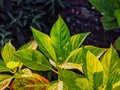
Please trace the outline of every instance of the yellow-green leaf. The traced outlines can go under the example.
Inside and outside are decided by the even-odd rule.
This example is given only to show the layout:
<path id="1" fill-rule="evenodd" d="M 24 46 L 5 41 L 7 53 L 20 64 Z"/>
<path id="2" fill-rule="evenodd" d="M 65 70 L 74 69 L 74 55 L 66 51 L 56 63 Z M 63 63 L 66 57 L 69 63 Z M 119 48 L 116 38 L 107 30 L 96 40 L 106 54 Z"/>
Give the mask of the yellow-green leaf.
<path id="1" fill-rule="evenodd" d="M 72 47 L 71 46 L 72 50 L 73 50 L 81 46 L 81 44 L 84 42 L 85 38 L 90 34 L 88 33 L 80 33 L 82 34 L 77 34 L 72 36 L 70 39 L 70 40 Z"/>
<path id="2" fill-rule="evenodd" d="M 39 47 L 40 51 L 44 53 L 46 56 L 47 57 L 51 59 L 52 60 L 56 61 L 56 56 L 54 48 L 52 44 L 51 38 L 46 34 L 43 33 L 39 31 L 32 27 L 31 27 L 33 34 L 34 38 L 36 41 Z"/>
<path id="3" fill-rule="evenodd" d="M 97 59 L 95 55 L 93 55 L 89 50 L 86 55 L 86 64 L 85 61 L 83 65 L 83 69 L 86 73 L 85 72 L 86 77 L 90 80 L 91 84 L 92 82 L 93 84 L 96 88 L 97 90 L 103 83 L 103 68 L 101 62 Z"/>
<path id="4" fill-rule="evenodd" d="M 105 53 L 101 61 L 103 66 L 104 71 L 104 75 L 105 83 L 107 83 L 107 82 L 109 78 L 109 77 L 115 69 L 120 69 L 120 59 L 117 52 L 116 51 L 113 47 L 112 44 L 110 48 L 106 53 Z"/>
<path id="5" fill-rule="evenodd" d="M 37 49 L 37 44 L 35 40 L 31 41 L 29 43 L 22 45 L 19 49 L 19 50 L 24 49 L 35 49 L 33 50 Z"/>
<path id="6" fill-rule="evenodd" d="M 17 51 L 15 49 L 10 42 L 8 44 L 7 42 L 3 48 L 2 47 L 1 54 L 3 59 L 5 63 L 10 62 L 8 61 L 13 61 L 14 59 L 13 54 Z"/>
<path id="7" fill-rule="evenodd" d="M 70 33 L 68 28 L 66 24 L 62 18 L 60 15 L 57 21 L 56 21 L 51 30 L 50 36 L 51 38 L 52 43 L 55 49 L 58 60 L 59 63 L 59 57 L 63 57 L 62 58 L 64 61 L 63 56 L 65 56 L 61 54 L 63 54 L 62 50 L 63 48 L 70 38 Z"/>
<path id="8" fill-rule="evenodd" d="M 19 62 L 11 61 L 6 64 L 9 69 L 13 69 L 19 66 Z"/>
<path id="9" fill-rule="evenodd" d="M 24 50 L 17 51 L 15 54 L 16 58 L 21 61 L 24 65 L 34 70 L 45 71 L 53 69 L 52 68 L 50 64 L 44 55 L 36 50 L 28 49 L 22 49 Z"/>
<path id="10" fill-rule="evenodd" d="M 11 70 L 8 68 L 7 67 L 3 60 L 0 60 L 0 72 L 3 72 Z"/>
<path id="11" fill-rule="evenodd" d="M 8 88 L 8 86 L 10 83 L 12 79 L 13 78 L 9 75 L 4 74 L 0 74 L 0 90 L 4 90 L 7 86 Z"/>
<path id="12" fill-rule="evenodd" d="M 65 69 L 76 69 L 82 72 L 83 72 L 82 67 L 82 66 L 83 65 L 74 63 L 66 62 L 64 63 L 58 67 Z"/>

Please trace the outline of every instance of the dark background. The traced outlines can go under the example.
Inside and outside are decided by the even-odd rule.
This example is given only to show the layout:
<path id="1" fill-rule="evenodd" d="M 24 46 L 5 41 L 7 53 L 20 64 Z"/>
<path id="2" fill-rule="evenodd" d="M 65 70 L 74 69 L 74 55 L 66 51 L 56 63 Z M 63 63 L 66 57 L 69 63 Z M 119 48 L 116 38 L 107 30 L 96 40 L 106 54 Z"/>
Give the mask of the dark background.
<path id="1" fill-rule="evenodd" d="M 1 32 L 4 36 L 7 32 L 11 33 L 2 38 L 2 36 L 0 39 L 4 42 L 11 39 L 13 44 L 16 48 L 20 47 L 21 45 L 33 39 L 31 31 L 29 27 L 32 26 L 36 28 L 45 33 L 49 34 L 51 27 L 55 21 L 56 21 L 59 14 L 61 15 L 69 27 L 70 31 L 71 31 L 71 35 L 79 33 L 87 32 L 91 32 L 91 33 L 86 39 L 84 43 L 84 45 L 94 45 L 100 47 L 109 47 L 111 43 L 115 43 L 114 42 L 120 34 L 120 30 L 110 30 L 108 31 L 104 30 L 102 25 L 100 21 L 101 13 L 100 13 L 94 9 L 92 7 L 88 2 L 88 0 L 61 0 L 61 2 L 58 1 L 60 0 L 54 0 L 54 2 L 51 1 L 53 0 L 2 0 L 4 1 L 0 9 L 0 34 Z M 4 30 L 5 32 L 1 31 Z"/>

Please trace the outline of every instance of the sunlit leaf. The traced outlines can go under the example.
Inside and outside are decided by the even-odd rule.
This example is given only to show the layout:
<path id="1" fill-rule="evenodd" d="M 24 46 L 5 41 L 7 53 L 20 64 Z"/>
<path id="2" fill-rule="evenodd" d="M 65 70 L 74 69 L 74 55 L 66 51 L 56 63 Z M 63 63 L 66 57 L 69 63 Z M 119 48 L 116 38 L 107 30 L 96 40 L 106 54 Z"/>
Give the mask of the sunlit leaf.
<path id="1" fill-rule="evenodd" d="M 83 47 L 88 50 L 92 53 L 98 58 L 102 56 L 103 54 L 107 49 L 106 48 L 102 48 L 90 45 L 87 45 Z"/>
<path id="2" fill-rule="evenodd" d="M 41 32 L 32 27 L 31 27 L 33 34 L 34 38 L 36 41 L 38 45 L 40 50 L 49 58 L 52 60 L 56 61 L 56 56 L 55 51 L 52 45 L 52 42 L 49 36 L 48 35 Z"/>
<path id="3" fill-rule="evenodd" d="M 52 83 L 48 86 L 47 90 L 68 90 L 68 88 L 65 84 L 65 83 L 62 82 L 64 81 L 60 81 Z"/>
<path id="4" fill-rule="evenodd" d="M 1 54 L 4 61 L 6 63 L 10 61 L 13 61 L 14 59 L 13 55 L 16 51 L 14 47 L 12 46 L 10 42 L 8 43 L 6 43 L 4 47 L 2 49 Z"/>
<path id="5" fill-rule="evenodd" d="M 19 62 L 11 61 L 6 64 L 9 69 L 13 69 L 19 66 Z"/>
<path id="6" fill-rule="evenodd" d="M 70 40 L 72 46 L 72 50 L 73 50 L 81 46 L 81 45 L 85 39 L 89 34 L 90 33 L 80 33 L 82 34 L 77 34 L 72 36 Z"/>
<path id="7" fill-rule="evenodd" d="M 113 85 L 113 89 L 111 90 L 119 90 L 120 88 L 120 81 L 118 82 Z"/>
<path id="8" fill-rule="evenodd" d="M 34 70 L 44 71 L 49 70 L 53 69 L 52 68 L 45 56 L 39 52 L 35 50 L 31 50 L 33 49 L 29 50 L 31 49 L 26 49 L 18 51 L 15 55 L 16 57 L 17 58 L 26 66 Z"/>
<path id="9" fill-rule="evenodd" d="M 10 83 L 12 79 L 13 78 L 9 75 L 4 74 L 0 74 L 0 90 L 4 90 L 7 86 L 8 88 L 8 86 Z"/>
<path id="10" fill-rule="evenodd" d="M 87 51 L 86 56 L 86 58 L 84 62 L 83 63 L 83 70 L 85 73 L 85 75 L 90 82 L 93 83 L 93 84 L 97 90 L 103 83 L 103 69 L 102 65 L 99 60 L 94 56 L 96 55 L 94 55 L 89 51 Z"/>
<path id="11" fill-rule="evenodd" d="M 47 85 L 48 87 L 49 81 L 42 76 L 36 74 L 32 74 L 34 75 L 30 77 L 25 77 L 17 78 L 14 80 L 10 86 L 10 89 L 13 90 L 46 90 Z"/>
<path id="12" fill-rule="evenodd" d="M 5 63 L 3 62 L 5 61 L 0 60 L 0 72 L 3 72 L 11 70 L 8 68 L 7 67 Z"/>
<path id="13" fill-rule="evenodd" d="M 23 69 L 15 74 L 13 77 L 16 78 L 20 78 L 29 77 L 27 78 L 32 77 L 32 73 L 30 69 L 26 68 Z"/>
<path id="14" fill-rule="evenodd" d="M 106 53 L 105 53 L 102 59 L 102 63 L 104 71 L 105 84 L 106 82 L 107 84 L 107 82 L 109 79 L 110 74 L 116 69 L 119 69 L 120 67 L 120 59 L 116 51 L 113 47 L 112 44 L 110 48 Z"/>
<path id="15" fill-rule="evenodd" d="M 63 51 L 62 53 L 63 46 L 67 43 L 70 38 L 70 34 L 69 30 L 67 26 L 61 17 L 60 15 L 58 19 L 56 22 L 53 26 L 51 30 L 50 36 L 51 36 L 52 43 L 55 49 L 57 56 L 58 60 L 59 58 L 60 57 L 64 57 L 62 55 Z"/>
<path id="16" fill-rule="evenodd" d="M 115 88 L 120 85 L 119 81 L 120 83 L 120 69 L 117 69 L 115 70 L 110 74 L 109 79 L 107 83 L 106 89 L 107 88 L 108 89 Z"/>
<path id="17" fill-rule="evenodd" d="M 65 61 L 66 62 L 77 63 L 81 63 L 82 62 L 81 57 L 82 52 L 82 48 L 78 48 L 78 49 L 73 50 L 68 56 Z"/>
<path id="18" fill-rule="evenodd" d="M 94 90 L 92 86 L 92 85 L 91 81 L 90 83 L 88 79 L 84 78 L 77 78 L 76 80 L 76 84 L 80 89 L 81 90 Z"/>
<path id="19" fill-rule="evenodd" d="M 59 70 L 59 74 L 61 75 L 59 75 L 61 80 L 68 86 L 68 90 L 80 90 L 80 89 L 76 84 L 76 79 L 78 78 L 85 77 L 79 74 L 77 74 L 71 71 L 65 70 Z"/>
<path id="20" fill-rule="evenodd" d="M 29 43 L 22 45 L 19 49 L 19 50 L 24 49 L 35 49 L 33 50 L 37 49 L 37 45 L 36 41 L 32 40 L 34 41 L 30 41 Z"/>

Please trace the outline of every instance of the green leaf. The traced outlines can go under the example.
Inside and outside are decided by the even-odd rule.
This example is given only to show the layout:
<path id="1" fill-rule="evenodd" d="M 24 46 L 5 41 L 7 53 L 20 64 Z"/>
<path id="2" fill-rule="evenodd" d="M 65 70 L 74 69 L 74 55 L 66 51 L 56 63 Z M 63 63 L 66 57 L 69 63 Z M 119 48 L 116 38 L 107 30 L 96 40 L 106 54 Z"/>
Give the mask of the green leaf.
<path id="1" fill-rule="evenodd" d="M 108 0 L 89 0 L 89 1 L 96 9 L 102 13 L 106 14 L 105 15 L 113 17 L 114 16 L 114 12 L 115 10 L 120 8 L 120 4 L 119 6 L 120 2 L 119 0 L 109 0 L 109 3 Z"/>
<path id="2" fill-rule="evenodd" d="M 39 52 L 35 50 L 23 49 L 25 50 L 21 50 L 15 53 L 17 54 L 15 54 L 16 58 L 17 58 L 26 66 L 34 70 L 45 71 L 53 69 L 52 68 L 48 61 L 44 56 L 44 55 Z"/>
<path id="3" fill-rule="evenodd" d="M 103 54 L 107 49 L 94 46 L 90 45 L 87 45 L 83 47 L 88 50 L 92 53 L 98 58 L 102 56 L 100 55 L 104 55 Z"/>
<path id="4" fill-rule="evenodd" d="M 82 48 L 78 48 L 78 49 L 73 50 L 66 59 L 65 62 L 78 63 L 76 64 L 81 63 L 82 63 L 81 56 L 82 52 Z"/>
<path id="5" fill-rule="evenodd" d="M 65 70 L 59 70 L 59 75 L 61 80 L 68 86 L 68 90 L 80 90 L 80 89 L 76 84 L 76 79 L 79 78 L 83 77 L 83 76 L 75 73 L 71 71 Z"/>
<path id="6" fill-rule="evenodd" d="M 11 69 L 7 68 L 6 64 L 1 60 L 0 61 L 0 72 L 5 72 L 10 70 Z"/>
<path id="7" fill-rule="evenodd" d="M 118 22 L 117 21 L 115 17 L 103 16 L 101 19 L 102 24 L 105 30 L 110 30 L 114 29 L 119 28 Z"/>
<path id="8" fill-rule="evenodd" d="M 82 90 L 94 90 L 92 86 L 92 85 L 91 81 L 90 83 L 88 79 L 84 78 L 77 78 L 76 81 L 76 85 Z"/>
<path id="9" fill-rule="evenodd" d="M 14 79 L 10 86 L 10 89 L 13 90 L 46 90 L 46 86 L 48 86 L 48 83 L 47 83 L 43 81 L 42 80 L 43 76 L 42 78 L 40 75 L 36 75 L 40 77 L 28 77 L 18 78 Z"/>
<path id="10" fill-rule="evenodd" d="M 114 44 L 115 48 L 120 51 L 120 37 L 119 37 L 115 40 Z"/>
<path id="11" fill-rule="evenodd" d="M 14 59 L 13 55 L 16 51 L 14 47 L 12 46 L 10 42 L 8 44 L 7 42 L 3 48 L 2 47 L 1 54 L 3 59 L 5 63 L 9 62 L 10 61 L 14 61 Z"/>
<path id="12" fill-rule="evenodd" d="M 100 88 L 103 83 L 103 69 L 102 65 L 98 59 L 97 59 L 95 55 L 94 55 L 89 51 L 88 50 L 86 54 L 84 53 L 82 53 L 86 55 L 85 56 L 83 59 L 83 70 L 85 74 L 85 75 L 90 82 L 93 83 L 94 88 L 98 89 L 99 88 Z"/>
<path id="13" fill-rule="evenodd" d="M 9 69 L 13 69 L 19 66 L 19 62 L 11 61 L 9 61 L 6 65 Z"/>
<path id="14" fill-rule="evenodd" d="M 31 70 L 27 68 L 22 69 L 20 72 L 19 72 L 14 75 L 13 77 L 16 78 L 28 78 L 33 76 Z"/>
<path id="15" fill-rule="evenodd" d="M 33 50 L 37 49 L 37 45 L 36 41 L 32 40 L 34 41 L 30 41 L 29 43 L 22 45 L 19 49 L 19 50 L 26 49 L 35 49 Z"/>
<path id="16" fill-rule="evenodd" d="M 34 28 L 31 27 L 33 34 L 34 38 L 36 41 L 39 47 L 40 51 L 44 53 L 46 56 L 52 60 L 56 61 L 56 56 L 55 51 L 52 45 L 52 42 L 49 36 L 48 35 L 43 33 L 39 31 Z"/>
<path id="17" fill-rule="evenodd" d="M 71 52 L 66 59 L 65 62 L 69 62 L 78 64 L 79 62 L 79 64 L 82 63 L 82 59 L 83 55 L 82 53 L 84 53 L 82 51 L 83 47 L 76 49 Z M 85 48 L 87 53 L 88 50 L 92 53 L 98 58 L 107 50 L 105 48 L 101 48 L 89 45 L 85 45 L 87 46 L 84 46 L 84 50 Z"/>
<path id="18" fill-rule="evenodd" d="M 117 9 L 114 14 L 115 14 L 115 16 L 117 19 L 117 21 L 120 27 L 120 9 Z"/>
<path id="19" fill-rule="evenodd" d="M 119 90 L 120 86 L 120 81 L 118 82 L 113 85 L 113 89 L 111 90 Z"/>
<path id="20" fill-rule="evenodd" d="M 13 78 L 9 75 L 4 74 L 0 74 L 0 90 L 4 90 L 7 86 L 8 88 L 8 86 L 10 83 L 12 79 Z"/>
<path id="21" fill-rule="evenodd" d="M 70 38 L 70 34 L 69 30 L 67 26 L 61 17 L 60 15 L 58 19 L 56 22 L 53 26 L 50 34 L 53 46 L 54 46 L 58 60 L 60 56 L 62 59 L 63 57 L 62 53 L 63 54 L 62 50 L 63 48 Z"/>
<path id="22" fill-rule="evenodd" d="M 94 56 L 96 55 L 94 55 L 90 52 L 88 50 L 86 58 L 86 63 L 87 67 L 86 65 L 87 69 L 87 75 L 89 80 L 91 81 L 93 80 L 94 83 L 94 86 L 98 88 L 99 87 L 103 84 L 103 69 L 102 65 L 99 60 Z M 91 79 L 92 79 L 92 80 L 91 80 Z"/>
<path id="23" fill-rule="evenodd" d="M 109 79 L 107 83 L 106 89 L 107 87 L 108 89 L 111 88 L 109 87 L 114 88 L 120 85 L 119 81 L 120 83 L 120 69 L 117 69 L 115 70 L 110 74 Z"/>
<path id="24" fill-rule="evenodd" d="M 120 59 L 116 51 L 113 47 L 112 44 L 110 48 L 106 53 L 105 53 L 101 61 L 103 66 L 104 71 L 104 75 L 105 83 L 107 83 L 110 78 L 110 76 L 114 70 L 119 69 L 120 67 Z"/>
<path id="25" fill-rule="evenodd" d="M 70 40 L 72 46 L 72 50 L 73 50 L 81 46 L 81 44 L 84 42 L 85 38 L 90 34 L 88 33 L 80 33 L 82 34 L 77 34 L 72 36 Z"/>
<path id="26" fill-rule="evenodd" d="M 47 88 L 47 90 L 68 90 L 68 88 L 63 81 L 59 81 L 57 82 L 52 82 Z"/>

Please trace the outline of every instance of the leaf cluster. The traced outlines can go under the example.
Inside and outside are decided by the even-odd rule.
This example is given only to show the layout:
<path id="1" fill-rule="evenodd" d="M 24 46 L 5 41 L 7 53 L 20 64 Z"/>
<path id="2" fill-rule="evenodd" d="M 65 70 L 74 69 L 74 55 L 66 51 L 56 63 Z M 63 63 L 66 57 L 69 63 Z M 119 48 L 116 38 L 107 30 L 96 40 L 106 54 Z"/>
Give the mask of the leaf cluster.
<path id="1" fill-rule="evenodd" d="M 21 80 L 25 83 L 22 89 L 28 89 L 26 83 L 30 81 L 29 80 L 28 76 L 32 74 L 31 73 L 30 69 L 40 71 L 52 71 L 58 75 L 58 80 L 53 81 L 48 84 L 44 83 L 46 86 L 45 90 L 117 90 L 120 86 L 120 58 L 118 54 L 112 45 L 109 49 L 101 48 L 89 45 L 83 46 L 82 45 L 82 44 L 85 39 L 89 34 L 89 32 L 85 33 L 78 34 L 71 36 L 68 27 L 60 15 L 58 19 L 53 25 L 51 30 L 50 35 L 43 33 L 32 27 L 31 27 L 33 34 L 33 35 L 36 42 L 37 43 L 26 44 L 18 49 L 20 50 L 15 51 L 14 47 L 7 43 L 2 50 L 2 54 L 4 62 L 1 59 L 0 72 L 9 71 L 13 70 L 12 71 L 14 75 L 12 76 L 1 76 L 1 81 L 4 82 L 0 86 L 2 89 L 6 80 L 7 80 L 11 81 L 9 77 L 15 78 L 14 82 L 13 82 L 12 86 L 14 89 L 19 87 Z M 40 89 L 36 87 L 41 85 L 41 83 L 36 86 L 36 82 L 34 85 L 32 84 L 36 90 Z M 27 71 L 26 69 L 22 69 L 23 65 L 27 67 Z M 36 50 L 36 44 L 38 45 L 39 50 Z M 16 73 L 17 69 L 23 72 Z M 80 72 L 74 72 L 74 70 L 78 70 Z M 23 80 L 22 80 L 24 76 L 26 76 L 27 77 Z M 9 86 L 8 82 L 5 87 Z M 17 62 L 22 63 L 18 65 Z M 15 82 L 19 84 L 17 84 L 13 83 Z M 0 75 L 3 75 L 2 72 Z M 9 65 L 12 64 L 12 66 Z M 30 85 L 29 82 L 28 85 Z"/>

